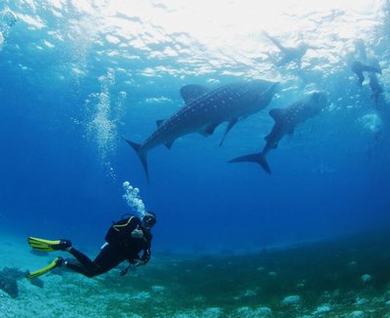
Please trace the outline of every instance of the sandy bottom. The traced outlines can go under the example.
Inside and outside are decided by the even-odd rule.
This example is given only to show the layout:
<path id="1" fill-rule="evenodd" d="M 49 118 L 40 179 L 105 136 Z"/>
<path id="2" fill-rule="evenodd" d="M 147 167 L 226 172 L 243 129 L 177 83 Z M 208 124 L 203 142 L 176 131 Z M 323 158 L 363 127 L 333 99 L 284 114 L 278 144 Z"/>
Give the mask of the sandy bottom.
<path id="1" fill-rule="evenodd" d="M 196 317 L 216 318 L 221 317 L 301 317 L 390 318 L 390 251 L 388 234 L 372 233 L 341 240 L 318 243 L 281 250 L 265 250 L 260 253 L 245 255 L 192 255 L 155 255 L 151 263 L 130 273 L 125 277 L 120 277 L 118 269 L 94 279 L 88 279 L 76 274 L 59 269 L 42 277 L 38 284 L 33 284 L 19 273 L 44 266 L 59 253 L 41 256 L 31 253 L 23 238 L 3 237 L 0 249 L 0 271 L 6 268 L 16 268 L 18 292 L 16 297 L 0 289 L 0 317 L 73 317 L 175 317 L 179 318 Z"/>

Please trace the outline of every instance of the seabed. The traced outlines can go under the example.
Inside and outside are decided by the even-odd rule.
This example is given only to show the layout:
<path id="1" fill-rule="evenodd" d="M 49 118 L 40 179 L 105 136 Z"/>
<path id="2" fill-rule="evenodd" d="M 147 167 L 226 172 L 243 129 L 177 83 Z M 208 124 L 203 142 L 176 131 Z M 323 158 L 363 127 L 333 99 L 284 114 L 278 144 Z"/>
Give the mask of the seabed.
<path id="1" fill-rule="evenodd" d="M 0 249 L 0 317 L 26 317 L 113 317 L 117 318 L 166 317 L 182 318 L 195 317 L 213 318 L 226 317 L 248 318 L 265 317 L 292 317 L 313 318 L 317 317 L 366 318 L 390 318 L 390 261 L 389 234 L 382 232 L 362 234 L 341 239 L 296 245 L 288 248 L 264 249 L 256 253 L 236 254 L 227 252 L 216 254 L 201 255 L 195 251 L 186 255 L 172 253 L 156 254 L 149 265 L 129 273 L 126 277 L 120 277 L 118 269 L 95 279 L 88 279 L 76 274 L 58 269 L 36 281 L 31 282 L 24 277 L 25 272 L 47 264 L 56 254 L 37 255 L 32 253 L 23 238 L 3 237 Z"/>

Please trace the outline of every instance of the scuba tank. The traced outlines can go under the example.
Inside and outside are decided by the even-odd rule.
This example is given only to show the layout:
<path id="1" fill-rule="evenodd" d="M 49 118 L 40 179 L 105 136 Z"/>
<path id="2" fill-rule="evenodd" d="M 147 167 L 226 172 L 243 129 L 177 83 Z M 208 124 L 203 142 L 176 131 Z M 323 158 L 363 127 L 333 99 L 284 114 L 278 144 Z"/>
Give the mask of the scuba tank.
<path id="1" fill-rule="evenodd" d="M 121 245 L 125 242 L 129 240 L 131 237 L 131 233 L 135 228 L 134 224 L 139 225 L 140 223 L 138 219 L 134 216 L 129 215 L 131 216 L 129 216 L 118 221 L 113 223 L 108 230 L 105 237 L 105 241 L 110 244 L 113 245 Z M 135 221 L 136 223 L 133 222 Z"/>

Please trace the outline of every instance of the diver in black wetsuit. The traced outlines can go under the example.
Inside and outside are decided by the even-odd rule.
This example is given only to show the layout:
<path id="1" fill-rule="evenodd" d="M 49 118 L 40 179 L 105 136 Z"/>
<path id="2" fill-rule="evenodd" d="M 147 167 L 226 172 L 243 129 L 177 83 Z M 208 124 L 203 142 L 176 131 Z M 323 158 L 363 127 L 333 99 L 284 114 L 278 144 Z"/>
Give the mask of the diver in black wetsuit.
<path id="1" fill-rule="evenodd" d="M 365 78 L 363 73 L 366 72 L 376 74 L 374 73 L 382 74 L 382 72 L 379 66 L 376 66 L 366 65 L 358 61 L 354 61 L 351 65 L 351 69 L 353 73 L 355 73 L 358 78 L 358 83 L 361 87 Z"/>
<path id="2" fill-rule="evenodd" d="M 73 247 L 70 240 L 61 240 L 53 241 L 31 237 L 29 237 L 28 242 L 33 249 L 47 252 L 54 251 L 66 251 L 76 258 L 76 260 L 64 260 L 60 256 L 44 268 L 28 274 L 28 278 L 32 279 L 38 277 L 59 266 L 63 266 L 71 270 L 82 274 L 88 277 L 93 277 L 107 272 L 115 267 L 124 261 L 128 261 L 130 265 L 120 274 L 125 275 L 131 266 L 137 266 L 146 264 L 150 260 L 151 254 L 151 242 L 152 238 L 151 229 L 156 223 L 156 215 L 152 212 L 146 212 L 142 219 L 135 216 L 131 216 L 113 224 L 108 231 L 105 238 L 106 242 L 102 247 L 100 252 L 93 261 L 87 256 Z"/>
<path id="3" fill-rule="evenodd" d="M 381 97 L 384 91 L 378 80 L 378 78 L 376 74 L 374 73 L 370 73 L 369 76 L 369 85 L 372 93 L 371 96 L 374 101 L 374 102 L 377 107 L 379 103 L 379 100 Z"/>
<path id="4" fill-rule="evenodd" d="M 382 74 L 382 70 L 378 61 L 375 57 L 367 54 L 367 49 L 365 43 L 361 40 L 357 40 L 355 43 L 355 51 L 353 54 L 352 60 L 350 64 L 351 71 L 357 76 L 359 86 L 363 86 L 362 85 L 365 79 L 364 73 L 368 73 L 371 78 L 372 76 L 376 77 L 376 74 Z M 375 91 L 372 92 L 375 94 Z"/>
<path id="5" fill-rule="evenodd" d="M 383 96 L 384 90 L 378 79 L 378 74 L 383 74 L 378 60 L 372 54 L 368 55 L 367 52 L 366 46 L 362 40 L 357 40 L 355 43 L 355 51 L 352 62 L 350 64 L 352 72 L 357 76 L 359 86 L 363 86 L 362 85 L 365 79 L 364 73 L 368 73 L 369 83 L 368 83 L 371 90 L 371 98 L 373 99 L 374 103 L 377 108 L 383 104 Z"/>

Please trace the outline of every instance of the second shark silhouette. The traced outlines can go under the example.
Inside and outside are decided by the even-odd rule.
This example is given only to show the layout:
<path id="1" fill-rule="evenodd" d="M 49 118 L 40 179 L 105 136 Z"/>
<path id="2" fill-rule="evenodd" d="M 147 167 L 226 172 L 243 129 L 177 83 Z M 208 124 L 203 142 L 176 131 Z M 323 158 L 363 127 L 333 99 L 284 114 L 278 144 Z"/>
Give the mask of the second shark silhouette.
<path id="1" fill-rule="evenodd" d="M 258 163 L 267 173 L 271 174 L 271 170 L 266 158 L 266 157 L 271 150 L 276 149 L 281 139 L 286 135 L 292 135 L 296 126 L 310 118 L 315 116 L 321 112 L 327 105 L 327 98 L 325 93 L 321 92 L 313 92 L 297 102 L 292 104 L 286 108 L 282 109 L 273 109 L 270 111 L 270 115 L 275 121 L 274 125 L 270 133 L 265 137 L 266 143 L 262 151 L 258 153 L 251 154 L 235 158 L 229 162 L 235 163 L 238 162 L 251 162 Z"/>

